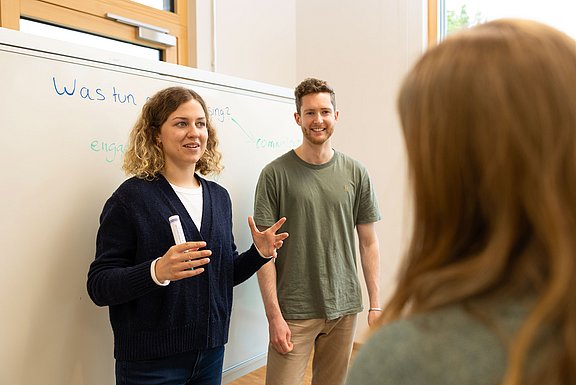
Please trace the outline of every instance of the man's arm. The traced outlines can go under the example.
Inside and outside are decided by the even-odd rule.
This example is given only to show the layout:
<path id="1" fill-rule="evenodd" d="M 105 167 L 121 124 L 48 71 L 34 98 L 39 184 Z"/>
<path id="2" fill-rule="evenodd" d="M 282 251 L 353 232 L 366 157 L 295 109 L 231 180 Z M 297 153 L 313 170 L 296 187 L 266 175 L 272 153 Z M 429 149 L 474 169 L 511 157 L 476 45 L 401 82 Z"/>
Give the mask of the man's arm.
<path id="1" fill-rule="evenodd" d="M 279 304 L 277 295 L 276 276 L 276 271 L 275 262 L 264 264 L 257 273 L 258 280 L 267 318 L 269 325 L 269 334 L 270 342 L 275 349 L 282 354 L 290 352 L 293 347 L 291 340 L 291 332 L 287 324 L 282 315 Z"/>
<path id="2" fill-rule="evenodd" d="M 370 308 L 380 308 L 379 302 L 380 265 L 379 244 L 374 223 L 357 224 L 357 230 L 359 241 L 359 248 L 363 272 L 369 298 Z M 369 311 L 368 316 L 368 323 L 370 327 L 380 315 L 381 311 Z"/>

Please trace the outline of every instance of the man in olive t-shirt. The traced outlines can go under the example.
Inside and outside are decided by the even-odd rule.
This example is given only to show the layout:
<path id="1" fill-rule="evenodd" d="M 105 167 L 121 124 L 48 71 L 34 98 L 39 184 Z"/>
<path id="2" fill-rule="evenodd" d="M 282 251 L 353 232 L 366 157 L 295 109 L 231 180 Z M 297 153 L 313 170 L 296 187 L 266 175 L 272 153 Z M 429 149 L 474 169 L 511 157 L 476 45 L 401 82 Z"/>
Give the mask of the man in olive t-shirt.
<path id="1" fill-rule="evenodd" d="M 362 297 L 356 262 L 354 229 L 358 234 L 360 255 L 370 303 L 369 324 L 377 317 L 379 310 L 379 247 L 374 225 L 380 218 L 374 190 L 366 170 L 360 163 L 341 153 L 332 149 L 330 140 L 339 113 L 335 108 L 335 93 L 326 82 L 316 79 L 306 79 L 295 90 L 297 112 L 295 118 L 303 133 L 303 143 L 266 166 L 260 175 L 255 196 L 255 220 L 258 226 L 266 227 L 284 216 L 288 218 L 283 228 L 291 235 L 277 254 L 281 257 L 259 269 L 258 278 L 269 324 L 270 340 L 267 367 L 267 385 L 300 385 L 312 350 L 314 349 L 314 381 L 323 384 L 338 385 L 344 383 L 353 343 L 357 313 L 362 312 Z"/>

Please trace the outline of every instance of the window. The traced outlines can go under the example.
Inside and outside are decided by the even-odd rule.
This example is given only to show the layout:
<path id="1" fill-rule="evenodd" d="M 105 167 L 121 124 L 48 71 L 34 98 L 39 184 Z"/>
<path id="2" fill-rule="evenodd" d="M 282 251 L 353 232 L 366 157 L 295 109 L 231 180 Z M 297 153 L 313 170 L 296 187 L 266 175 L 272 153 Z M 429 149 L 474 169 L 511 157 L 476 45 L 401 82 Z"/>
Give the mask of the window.
<path id="1" fill-rule="evenodd" d="M 168 11 L 173 12 L 174 10 L 173 1 L 167 0 L 132 0 L 134 1 L 141 4 L 149 6 L 156 9 Z"/>
<path id="2" fill-rule="evenodd" d="M 161 54 L 160 50 L 141 46 L 134 44 L 115 40 L 81 32 L 24 19 L 20 19 L 20 31 L 41 36 L 45 36 L 74 43 L 121 53 L 143 58 L 155 60 L 161 60 Z"/>
<path id="3" fill-rule="evenodd" d="M 0 27 L 21 30 L 21 20 L 28 20 L 38 23 L 61 27 L 67 30 L 81 32 L 110 41 L 117 41 L 127 43 L 132 46 L 144 47 L 160 53 L 161 60 L 173 63 L 192 66 L 196 65 L 195 57 L 189 57 L 190 47 L 188 40 L 188 3 L 195 4 L 186 0 L 142 0 L 136 1 L 120 0 L 0 0 Z"/>
<path id="4" fill-rule="evenodd" d="M 576 38 L 576 25 L 573 20 L 573 16 L 576 11 L 576 3 L 564 0 L 548 0 L 544 2 L 540 0 L 510 0 L 506 1 L 496 0 L 429 0 L 429 44 L 439 41 L 449 34 L 462 28 L 467 28 L 479 23 L 500 18 L 519 18 L 536 20 L 550 25 Z"/>

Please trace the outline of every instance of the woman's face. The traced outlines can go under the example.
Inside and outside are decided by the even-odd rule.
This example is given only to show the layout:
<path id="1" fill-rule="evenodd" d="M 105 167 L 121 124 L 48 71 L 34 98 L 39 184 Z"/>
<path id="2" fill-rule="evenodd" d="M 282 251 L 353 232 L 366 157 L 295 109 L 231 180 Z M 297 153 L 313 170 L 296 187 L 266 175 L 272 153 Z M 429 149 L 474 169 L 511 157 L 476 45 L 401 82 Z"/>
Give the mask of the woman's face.
<path id="1" fill-rule="evenodd" d="M 162 125 L 157 139 L 161 144 L 163 149 L 166 167 L 173 167 L 181 169 L 187 169 L 195 166 L 205 152 L 207 144 L 208 138 L 207 118 L 201 105 L 197 100 L 192 99 L 181 104 L 167 119 Z"/>

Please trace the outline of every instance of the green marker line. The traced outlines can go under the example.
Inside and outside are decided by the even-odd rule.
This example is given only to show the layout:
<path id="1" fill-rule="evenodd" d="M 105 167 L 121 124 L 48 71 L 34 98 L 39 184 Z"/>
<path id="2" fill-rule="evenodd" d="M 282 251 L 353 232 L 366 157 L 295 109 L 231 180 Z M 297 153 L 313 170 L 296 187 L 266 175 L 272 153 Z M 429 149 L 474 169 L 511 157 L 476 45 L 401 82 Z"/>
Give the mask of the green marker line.
<path id="1" fill-rule="evenodd" d="M 251 141 L 255 141 L 254 140 L 253 136 L 244 129 L 234 118 L 235 117 L 230 117 L 231 120 L 246 134 Z"/>

